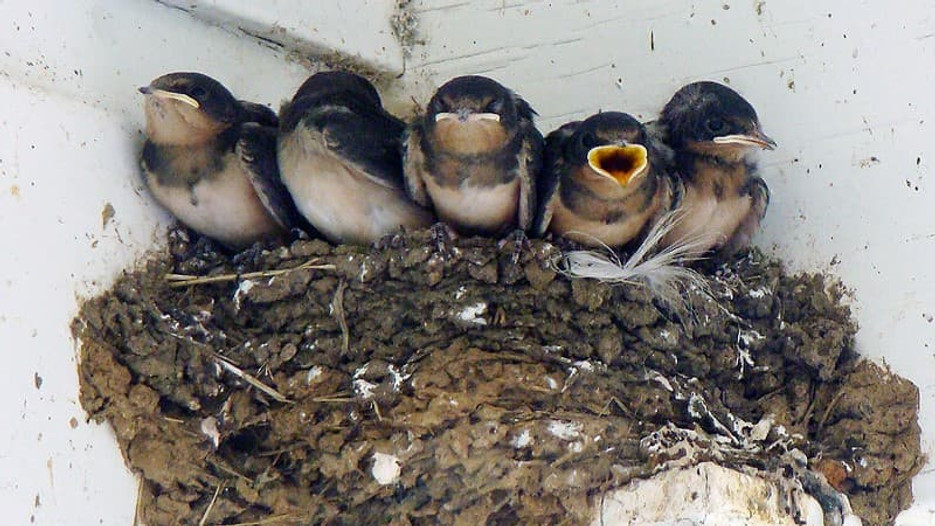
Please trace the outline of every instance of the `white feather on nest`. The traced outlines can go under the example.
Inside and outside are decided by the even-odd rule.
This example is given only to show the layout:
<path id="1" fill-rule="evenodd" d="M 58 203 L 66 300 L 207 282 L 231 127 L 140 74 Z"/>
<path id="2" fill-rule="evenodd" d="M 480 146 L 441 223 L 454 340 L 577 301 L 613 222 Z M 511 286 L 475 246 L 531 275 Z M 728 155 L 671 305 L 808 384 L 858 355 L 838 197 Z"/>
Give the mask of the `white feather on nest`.
<path id="1" fill-rule="evenodd" d="M 588 278 L 614 284 L 635 284 L 647 286 L 655 298 L 681 315 L 686 313 L 690 305 L 684 291 L 696 289 L 710 296 L 708 282 L 701 274 L 683 265 L 702 259 L 711 241 L 703 236 L 679 239 L 674 243 L 659 250 L 660 243 L 682 218 L 680 212 L 670 212 L 663 216 L 651 229 L 644 240 L 625 262 L 608 246 L 603 244 L 604 251 L 578 250 L 562 253 L 553 260 L 553 266 L 560 273 L 572 279 Z"/>

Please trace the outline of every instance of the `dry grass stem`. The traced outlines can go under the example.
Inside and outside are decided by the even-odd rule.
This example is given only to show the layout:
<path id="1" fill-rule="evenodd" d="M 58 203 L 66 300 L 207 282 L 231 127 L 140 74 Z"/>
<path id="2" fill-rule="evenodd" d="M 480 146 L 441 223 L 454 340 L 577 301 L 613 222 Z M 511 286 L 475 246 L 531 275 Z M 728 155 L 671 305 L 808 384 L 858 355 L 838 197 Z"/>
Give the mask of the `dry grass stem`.
<path id="1" fill-rule="evenodd" d="M 241 274 L 224 274 L 213 276 L 196 276 L 190 275 L 169 273 L 165 275 L 165 279 L 169 282 L 169 286 L 173 288 L 206 284 L 227 282 L 240 280 L 275 277 L 299 270 L 335 270 L 336 267 L 332 264 L 318 264 L 319 259 L 315 258 L 295 267 L 245 273 Z"/>

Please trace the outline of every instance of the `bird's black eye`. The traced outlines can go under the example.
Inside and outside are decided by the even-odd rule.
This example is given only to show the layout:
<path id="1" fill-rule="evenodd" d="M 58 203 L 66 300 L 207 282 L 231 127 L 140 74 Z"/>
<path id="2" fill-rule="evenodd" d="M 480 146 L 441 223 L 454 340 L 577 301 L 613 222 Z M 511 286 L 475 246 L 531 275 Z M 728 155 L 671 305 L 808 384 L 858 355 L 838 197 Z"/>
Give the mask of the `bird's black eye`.
<path id="1" fill-rule="evenodd" d="M 207 96 L 207 92 L 202 86 L 196 86 L 191 89 L 190 94 L 193 98 L 200 100 L 205 98 Z"/>
<path id="2" fill-rule="evenodd" d="M 720 118 L 716 117 L 712 117 L 707 120 L 705 124 L 706 128 L 711 132 L 718 133 L 724 130 L 725 125 L 724 121 Z"/>
<path id="3" fill-rule="evenodd" d="M 592 132 L 587 132 L 582 134 L 581 140 L 581 144 L 585 149 L 589 150 L 596 147 L 601 145 L 600 141 Z"/>

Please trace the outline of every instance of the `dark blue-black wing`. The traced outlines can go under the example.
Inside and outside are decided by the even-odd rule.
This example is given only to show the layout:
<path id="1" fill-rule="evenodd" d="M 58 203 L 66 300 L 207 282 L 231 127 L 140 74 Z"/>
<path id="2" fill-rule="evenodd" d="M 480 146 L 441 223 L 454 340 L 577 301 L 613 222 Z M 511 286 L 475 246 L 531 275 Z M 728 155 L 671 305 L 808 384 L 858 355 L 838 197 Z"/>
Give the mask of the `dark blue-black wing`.
<path id="1" fill-rule="evenodd" d="M 295 100 L 282 109 L 281 128 L 287 134 L 301 124 L 321 133 L 326 146 L 340 158 L 358 168 L 362 174 L 382 186 L 403 189 L 401 144 L 406 126 L 402 121 L 389 114 L 381 107 L 373 105 L 370 101 L 350 93 L 339 93 L 317 98 L 306 97 Z"/>
<path id="2" fill-rule="evenodd" d="M 403 169 L 406 193 L 413 201 L 426 208 L 432 208 L 431 199 L 425 187 L 425 183 L 427 176 L 425 154 L 423 147 L 423 140 L 424 128 L 422 122 L 418 121 L 409 126 L 404 135 L 402 142 Z"/>
<path id="3" fill-rule="evenodd" d="M 520 152 L 520 156 L 517 168 L 517 175 L 520 181 L 520 203 L 518 217 L 518 226 L 524 230 L 529 231 L 533 228 L 537 212 L 538 190 L 539 180 L 542 175 L 544 142 L 541 134 L 530 121 L 523 131 L 524 138 Z"/>
<path id="4" fill-rule="evenodd" d="M 300 228 L 314 237 L 317 233 L 298 211 L 290 194 L 281 179 L 277 159 L 277 128 L 264 126 L 254 122 L 249 122 L 242 125 L 239 139 L 236 146 L 236 152 L 242 168 L 253 186 L 260 200 L 277 222 L 286 229 Z"/>
<path id="5" fill-rule="evenodd" d="M 543 236 L 548 229 L 556 201 L 559 197 L 561 174 L 566 168 L 563 154 L 567 140 L 571 137 L 582 122 L 575 121 L 566 124 L 548 134 L 545 139 L 543 157 L 543 164 L 537 186 L 538 204 L 536 216 L 533 227 L 533 233 L 538 236 Z"/>
<path id="6" fill-rule="evenodd" d="M 403 189 L 402 161 L 401 146 L 406 127 L 404 123 L 381 109 L 361 105 L 345 108 L 349 111 L 334 111 L 329 118 L 322 122 L 321 130 L 327 147 L 342 158 L 358 167 L 373 181 L 385 186 L 397 189 Z"/>

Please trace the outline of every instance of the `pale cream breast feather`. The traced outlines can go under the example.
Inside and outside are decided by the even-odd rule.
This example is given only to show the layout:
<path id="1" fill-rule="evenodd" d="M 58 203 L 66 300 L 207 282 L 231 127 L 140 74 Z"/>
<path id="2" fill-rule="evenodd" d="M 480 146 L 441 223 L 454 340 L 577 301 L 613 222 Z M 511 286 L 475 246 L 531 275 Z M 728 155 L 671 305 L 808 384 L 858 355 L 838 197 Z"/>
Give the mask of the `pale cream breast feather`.
<path id="1" fill-rule="evenodd" d="M 717 248 L 727 241 L 750 211 L 751 205 L 751 200 L 749 196 L 739 196 L 730 200 L 719 201 L 712 195 L 701 194 L 689 186 L 682 201 L 678 223 L 665 238 L 665 243 L 670 244 L 679 240 L 695 239 L 703 237 L 708 249 Z"/>
<path id="2" fill-rule="evenodd" d="M 440 219 L 468 228 L 482 230 L 499 230 L 503 225 L 516 222 L 519 203 L 520 182 L 516 180 L 492 187 L 482 187 L 463 184 L 459 187 L 440 186 L 431 178 L 427 178 L 425 184 Z"/>
<path id="3" fill-rule="evenodd" d="M 231 246 L 245 246 L 258 239 L 274 235 L 280 228 L 263 206 L 250 182 L 231 157 L 222 170 L 208 178 L 203 178 L 191 187 L 184 185 L 161 185 L 156 176 L 150 173 L 146 174 L 147 182 L 154 198 L 187 226 Z"/>
<path id="4" fill-rule="evenodd" d="M 432 218 L 429 212 L 408 200 L 402 188 L 396 188 L 364 173 L 359 169 L 336 155 L 325 147 L 320 134 L 301 126 L 284 138 L 279 150 L 279 161 L 283 179 L 299 210 L 313 226 L 334 241 L 367 244 L 402 227 L 419 228 L 431 225 Z"/>

